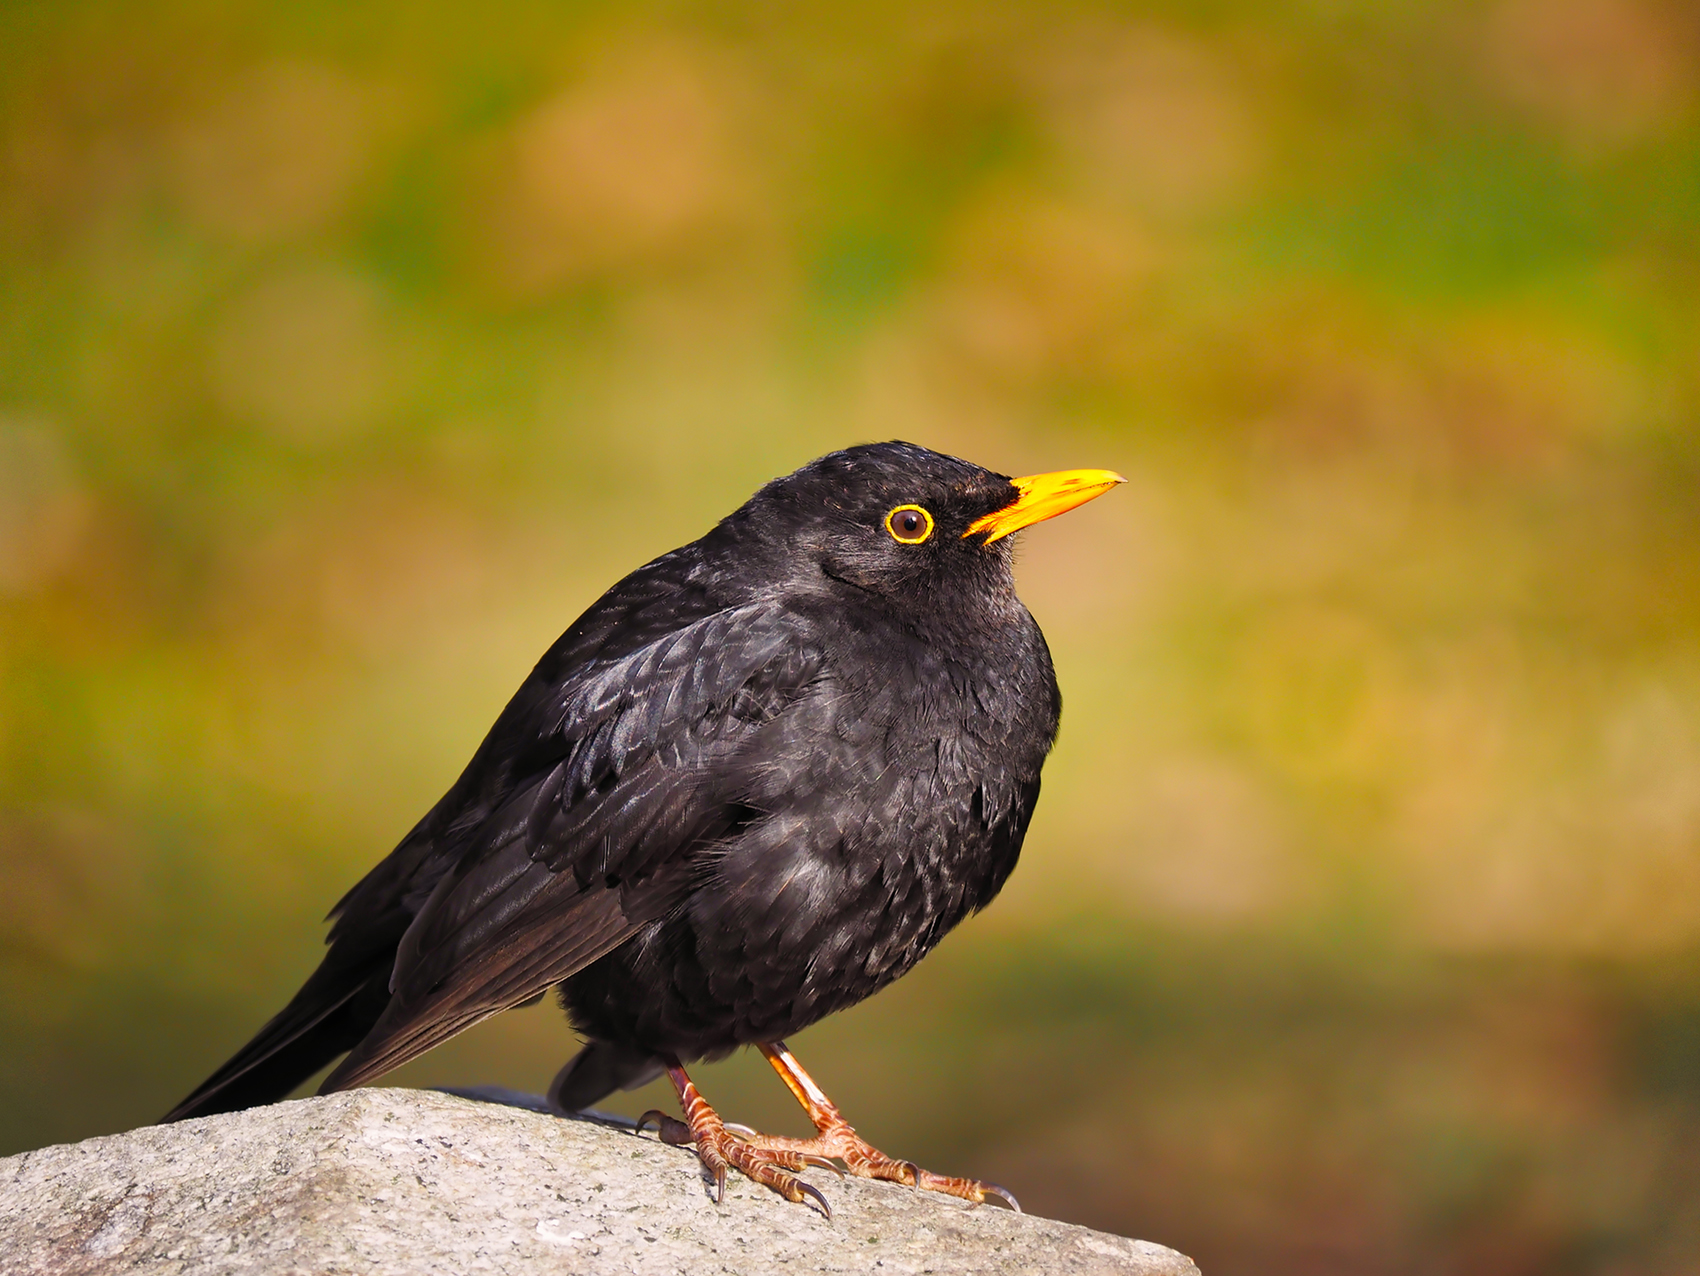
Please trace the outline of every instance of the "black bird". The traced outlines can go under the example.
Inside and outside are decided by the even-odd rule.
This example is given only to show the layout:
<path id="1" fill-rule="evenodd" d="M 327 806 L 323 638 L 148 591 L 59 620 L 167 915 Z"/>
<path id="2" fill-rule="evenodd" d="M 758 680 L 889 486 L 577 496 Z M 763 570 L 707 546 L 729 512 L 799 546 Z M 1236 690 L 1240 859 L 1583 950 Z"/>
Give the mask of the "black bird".
<path id="1" fill-rule="evenodd" d="M 1014 592 L 1010 533 L 1086 502 L 1123 480 L 1108 471 L 1084 470 L 1011 478 L 911 444 L 895 442 L 836 451 L 768 484 L 704 536 L 641 567 L 605 593 L 541 658 L 447 794 L 333 910 L 326 957 L 290 1003 L 164 1120 L 230 1111 L 277 1100 L 346 1050 L 321 1094 L 370 1081 L 487 1017 L 556 988 L 585 1045 L 550 1086 L 551 1107 L 569 1113 L 668 1073 L 687 1122 L 650 1114 L 670 1141 L 693 1143 L 722 1190 L 728 1164 L 795 1201 L 827 1202 L 795 1172 L 837 1156 L 853 1171 L 983 1201 L 1001 1188 L 924 1172 L 863 1143 L 785 1047 L 783 1038 L 874 993 L 910 969 L 955 925 L 994 898 L 1015 866 L 1059 720 L 1060 697 L 1044 636 Z M 724 1125 L 686 1076 L 683 1062 L 720 1057 L 756 1044 L 816 1123 L 817 1139 L 784 1139 Z"/>

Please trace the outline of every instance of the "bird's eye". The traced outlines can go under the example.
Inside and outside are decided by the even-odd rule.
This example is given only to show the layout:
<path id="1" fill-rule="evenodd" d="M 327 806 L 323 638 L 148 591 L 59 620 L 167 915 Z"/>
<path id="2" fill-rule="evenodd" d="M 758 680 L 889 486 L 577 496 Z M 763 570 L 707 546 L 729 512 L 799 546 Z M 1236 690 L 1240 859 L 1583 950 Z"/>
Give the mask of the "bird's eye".
<path id="1" fill-rule="evenodd" d="M 924 543 L 932 533 L 935 522 L 929 512 L 918 505 L 909 504 L 896 507 L 886 517 L 885 526 L 893 538 L 901 544 L 914 545 Z"/>

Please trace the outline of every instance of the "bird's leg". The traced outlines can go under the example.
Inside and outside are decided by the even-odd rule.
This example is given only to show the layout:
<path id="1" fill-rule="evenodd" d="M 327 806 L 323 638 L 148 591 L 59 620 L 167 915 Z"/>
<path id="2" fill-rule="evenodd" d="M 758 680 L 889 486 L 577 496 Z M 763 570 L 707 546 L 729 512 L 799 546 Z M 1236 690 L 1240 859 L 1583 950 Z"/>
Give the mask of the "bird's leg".
<path id="1" fill-rule="evenodd" d="M 639 1132 L 654 1121 L 663 1141 L 678 1145 L 693 1143 L 701 1161 L 715 1178 L 717 1202 L 724 1199 L 725 1181 L 729 1166 L 797 1203 L 813 1202 L 829 1220 L 832 1209 L 819 1191 L 796 1175 L 811 1164 L 832 1169 L 838 1168 L 818 1154 L 806 1150 L 766 1149 L 730 1134 L 718 1114 L 701 1095 L 676 1058 L 668 1058 L 667 1074 L 675 1089 L 686 1121 L 681 1123 L 655 1110 L 645 1113 L 638 1121 Z"/>
<path id="2" fill-rule="evenodd" d="M 1003 1188 L 977 1180 L 939 1175 L 919 1168 L 913 1162 L 896 1160 L 861 1139 L 781 1040 L 759 1045 L 762 1053 L 793 1094 L 819 1132 L 815 1138 L 803 1139 L 764 1135 L 736 1126 L 731 1128 L 749 1146 L 771 1154 L 787 1153 L 837 1157 L 857 1176 L 886 1180 L 957 1196 L 979 1204 L 994 1198 L 1017 1212 L 1021 1210 L 1014 1196 Z"/>

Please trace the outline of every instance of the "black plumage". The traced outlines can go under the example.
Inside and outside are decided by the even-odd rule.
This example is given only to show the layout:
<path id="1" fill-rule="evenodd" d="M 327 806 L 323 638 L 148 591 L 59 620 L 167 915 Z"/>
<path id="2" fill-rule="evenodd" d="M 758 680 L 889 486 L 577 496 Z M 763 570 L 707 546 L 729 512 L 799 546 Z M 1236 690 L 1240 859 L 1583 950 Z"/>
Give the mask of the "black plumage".
<path id="1" fill-rule="evenodd" d="M 781 1038 L 867 997 L 910 969 L 956 924 L 995 897 L 1016 863 L 1058 723 L 1060 697 L 1043 635 L 1015 594 L 1008 531 L 1089 499 L 1118 479 L 1095 470 L 1017 480 L 902 442 L 836 452 L 767 485 L 702 538 L 648 563 L 611 588 L 549 649 L 502 713 L 458 780 L 407 837 L 336 905 L 326 958 L 288 1006 L 166 1119 L 203 1115 L 275 1100 L 346 1050 L 323 1091 L 365 1083 L 486 1017 L 555 988 L 587 1044 L 551 1092 L 558 1107 L 575 1110 L 678 1064 Z"/>

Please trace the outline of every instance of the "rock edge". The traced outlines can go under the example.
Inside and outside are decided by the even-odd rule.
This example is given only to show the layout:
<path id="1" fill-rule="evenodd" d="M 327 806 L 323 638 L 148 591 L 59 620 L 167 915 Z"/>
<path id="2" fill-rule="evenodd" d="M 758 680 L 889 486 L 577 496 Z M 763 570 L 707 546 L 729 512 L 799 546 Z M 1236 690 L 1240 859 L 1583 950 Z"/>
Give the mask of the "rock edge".
<path id="1" fill-rule="evenodd" d="M 588 1120 L 569 1120 L 433 1092 L 367 1089 L 102 1137 L 0 1159 L 0 1271 L 60 1276 L 88 1273 L 460 1273 L 770 1273 L 776 1269 L 836 1273 L 1134 1273 L 1140 1276 L 1199 1276 L 1190 1259 L 1160 1246 L 884 1184 L 823 1176 L 835 1215 L 830 1222 L 734 1175 L 719 1207 L 693 1153 Z"/>

